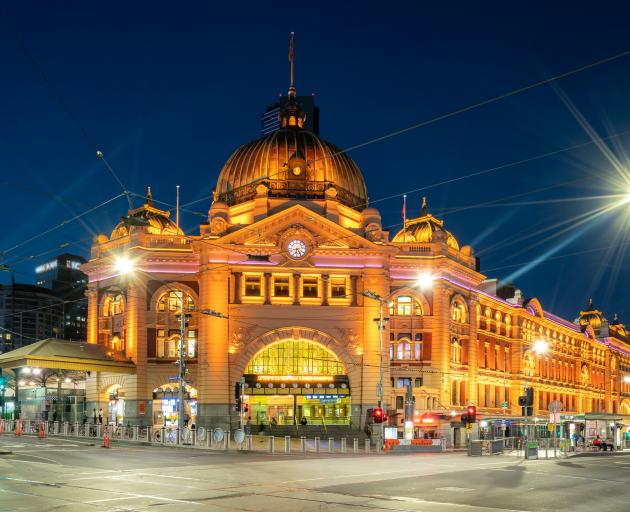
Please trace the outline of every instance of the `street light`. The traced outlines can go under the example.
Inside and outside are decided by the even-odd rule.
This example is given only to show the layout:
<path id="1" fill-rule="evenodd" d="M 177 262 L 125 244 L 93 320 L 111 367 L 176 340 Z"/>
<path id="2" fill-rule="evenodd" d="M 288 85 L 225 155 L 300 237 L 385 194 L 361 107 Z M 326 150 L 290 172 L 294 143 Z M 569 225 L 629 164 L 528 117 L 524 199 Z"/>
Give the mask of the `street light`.
<path id="1" fill-rule="evenodd" d="M 533 346 L 533 350 L 536 354 L 541 355 L 545 354 L 548 350 L 549 347 L 547 341 L 543 339 L 539 339 L 534 342 Z"/>
<path id="2" fill-rule="evenodd" d="M 430 288 L 432 286 L 434 278 L 431 274 L 427 273 L 423 273 L 418 276 L 417 281 L 418 286 L 423 290 Z"/>
<path id="3" fill-rule="evenodd" d="M 120 256 L 116 258 L 114 265 L 117 271 L 122 275 L 127 274 L 133 272 L 135 268 L 135 263 L 127 256 Z"/>

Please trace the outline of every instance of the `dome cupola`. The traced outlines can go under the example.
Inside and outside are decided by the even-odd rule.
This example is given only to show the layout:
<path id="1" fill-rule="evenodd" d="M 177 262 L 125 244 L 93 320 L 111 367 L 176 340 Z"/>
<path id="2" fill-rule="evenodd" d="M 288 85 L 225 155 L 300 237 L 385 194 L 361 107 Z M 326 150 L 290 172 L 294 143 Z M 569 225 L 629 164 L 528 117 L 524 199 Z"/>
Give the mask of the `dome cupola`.
<path id="1" fill-rule="evenodd" d="M 368 197 L 364 178 L 354 161 L 344 151 L 304 128 L 305 115 L 297 103 L 293 75 L 293 37 L 292 33 L 289 57 L 291 64 L 291 78 L 287 102 L 280 114 L 280 129 L 265 136 L 242 145 L 226 161 L 217 180 L 215 200 L 221 201 L 231 206 L 253 200 L 257 195 L 257 189 L 262 183 L 267 188 L 269 197 L 302 200 L 324 200 L 328 189 L 334 186 L 339 202 L 360 211 L 367 206 Z"/>
<path id="2" fill-rule="evenodd" d="M 601 328 L 604 319 L 602 313 L 596 309 L 591 298 L 589 302 L 585 311 L 581 311 L 578 320 L 579 325 L 583 327 L 591 326 L 595 331 Z"/>
<path id="3" fill-rule="evenodd" d="M 405 220 L 405 226 L 394 237 L 392 241 L 395 243 L 429 243 L 438 241 L 440 239 L 444 240 L 448 246 L 459 251 L 459 244 L 456 238 L 448 231 L 444 227 L 444 221 L 436 218 L 428 212 L 426 198 L 423 198 L 421 214 L 418 218 Z"/>

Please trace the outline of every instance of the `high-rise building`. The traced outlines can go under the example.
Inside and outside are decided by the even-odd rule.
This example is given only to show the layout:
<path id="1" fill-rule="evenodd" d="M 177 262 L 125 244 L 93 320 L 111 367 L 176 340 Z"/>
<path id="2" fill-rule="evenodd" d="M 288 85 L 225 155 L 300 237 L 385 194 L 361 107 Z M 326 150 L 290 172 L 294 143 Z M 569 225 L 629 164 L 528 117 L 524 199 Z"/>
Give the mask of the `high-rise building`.
<path id="1" fill-rule="evenodd" d="M 276 102 L 268 105 L 265 111 L 261 116 L 261 134 L 266 135 L 280 129 L 280 113 L 288 101 L 288 96 L 281 95 Z M 305 129 L 319 135 L 319 108 L 315 104 L 315 95 L 308 96 L 298 96 L 295 98 L 299 107 L 305 113 L 304 128 Z"/>
<path id="2" fill-rule="evenodd" d="M 60 337 L 63 331 L 62 324 L 64 313 L 64 307 L 63 300 L 58 297 L 50 290 L 35 285 L 14 283 L 10 285 L 0 285 L 0 352 L 4 352 L 24 346 L 45 338 Z"/>
<path id="3" fill-rule="evenodd" d="M 69 340 L 85 340 L 86 334 L 87 303 L 85 297 L 85 292 L 87 285 L 87 275 L 80 270 L 82 264 L 87 262 L 82 256 L 65 253 L 58 256 L 36 267 L 35 271 L 38 286 L 51 290 L 55 295 L 64 301 L 63 338 Z"/>

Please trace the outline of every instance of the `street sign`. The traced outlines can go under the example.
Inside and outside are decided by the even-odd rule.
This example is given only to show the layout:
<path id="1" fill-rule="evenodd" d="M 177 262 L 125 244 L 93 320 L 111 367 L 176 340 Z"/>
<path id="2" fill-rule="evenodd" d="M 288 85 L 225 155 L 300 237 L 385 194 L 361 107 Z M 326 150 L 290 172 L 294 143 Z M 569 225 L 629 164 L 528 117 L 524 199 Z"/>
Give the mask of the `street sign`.
<path id="1" fill-rule="evenodd" d="M 554 432 L 555 428 L 555 425 L 551 423 L 549 423 L 548 426 L 548 431 L 550 432 Z"/>
<path id="2" fill-rule="evenodd" d="M 466 426 L 466 430 L 468 431 L 472 431 L 473 429 L 473 425 L 470 423 L 469 422 Z"/>
<path id="3" fill-rule="evenodd" d="M 236 443 L 241 444 L 245 439 L 245 434 L 243 430 L 241 429 L 239 429 L 235 431 L 234 435 L 234 439 Z"/>
<path id="4" fill-rule="evenodd" d="M 376 385 L 376 394 L 379 398 L 383 396 L 383 387 L 380 383 Z"/>
<path id="5" fill-rule="evenodd" d="M 559 412 L 554 412 L 556 413 L 550 413 L 550 418 L 549 422 L 555 424 L 557 424 L 561 422 L 561 416 Z"/>
<path id="6" fill-rule="evenodd" d="M 503 403 L 502 401 L 501 408 L 504 409 L 508 409 L 508 402 L 504 401 Z"/>
<path id="7" fill-rule="evenodd" d="M 169 376 L 168 379 L 170 382 L 175 382 L 179 380 L 179 377 L 177 376 Z"/>
<path id="8" fill-rule="evenodd" d="M 548 410 L 553 413 L 558 413 L 562 411 L 563 407 L 562 402 L 561 402 L 557 400 L 554 400 L 549 403 L 549 407 Z"/>

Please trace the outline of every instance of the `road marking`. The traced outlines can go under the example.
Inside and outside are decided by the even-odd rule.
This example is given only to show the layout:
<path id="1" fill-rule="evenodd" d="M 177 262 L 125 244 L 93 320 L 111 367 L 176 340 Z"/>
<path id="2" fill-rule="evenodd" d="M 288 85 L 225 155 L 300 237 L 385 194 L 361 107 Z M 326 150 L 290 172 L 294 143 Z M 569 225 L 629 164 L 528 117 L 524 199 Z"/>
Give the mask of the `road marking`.
<path id="1" fill-rule="evenodd" d="M 440 491 L 455 492 L 467 492 L 476 490 L 477 489 L 461 487 L 445 486 L 447 487 L 439 487 L 434 489 Z"/>
<path id="2" fill-rule="evenodd" d="M 445 502 L 431 501 L 417 498 L 402 496 L 369 495 L 365 495 L 364 497 L 393 501 L 400 501 L 410 503 L 425 504 L 430 505 L 435 508 L 442 506 L 443 507 L 453 507 L 470 509 L 502 511 L 503 512 L 528 512 L 522 509 L 510 509 L 497 507 L 493 507 L 480 505 L 464 504 L 449 502 Z"/>
<path id="3" fill-rule="evenodd" d="M 130 494 L 127 496 L 114 498 L 86 501 L 83 503 L 95 503 L 111 501 L 117 500 L 134 499 L 142 499 L 140 498 L 176 503 L 182 503 L 189 504 L 202 505 L 202 503 L 188 500 L 182 500 L 171 498 L 156 496 L 140 494 Z"/>
<path id="4" fill-rule="evenodd" d="M 550 476 L 562 478 L 574 479 L 578 479 L 591 481 L 606 482 L 618 483 L 623 484 L 627 484 L 626 481 L 588 477 L 576 475 L 569 475 L 554 473 L 550 473 L 534 471 L 527 470 L 523 472 L 526 474 L 532 474 L 545 476 L 549 477 Z M 491 471 L 507 471 L 514 472 L 514 469 L 508 469 L 496 468 Z"/>

